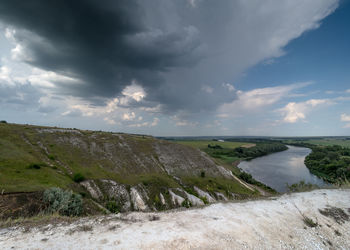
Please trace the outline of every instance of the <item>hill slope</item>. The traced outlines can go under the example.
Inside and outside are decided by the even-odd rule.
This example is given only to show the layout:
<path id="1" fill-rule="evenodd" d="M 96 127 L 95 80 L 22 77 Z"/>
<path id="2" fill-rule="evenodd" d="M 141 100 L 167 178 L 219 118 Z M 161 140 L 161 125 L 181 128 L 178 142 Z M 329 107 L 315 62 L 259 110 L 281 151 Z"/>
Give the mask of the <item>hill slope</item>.
<path id="1" fill-rule="evenodd" d="M 161 140 L 148 136 L 80 130 L 9 124 L 0 124 L 0 190 L 4 193 L 41 191 L 50 187 L 59 187 L 73 190 L 80 193 L 87 198 L 104 206 L 112 202 L 118 211 L 139 210 L 160 210 L 180 206 L 201 205 L 208 202 L 257 195 L 257 191 L 249 185 L 244 185 L 235 178 L 229 170 L 215 164 L 213 160 L 204 153 L 194 148 Z"/>

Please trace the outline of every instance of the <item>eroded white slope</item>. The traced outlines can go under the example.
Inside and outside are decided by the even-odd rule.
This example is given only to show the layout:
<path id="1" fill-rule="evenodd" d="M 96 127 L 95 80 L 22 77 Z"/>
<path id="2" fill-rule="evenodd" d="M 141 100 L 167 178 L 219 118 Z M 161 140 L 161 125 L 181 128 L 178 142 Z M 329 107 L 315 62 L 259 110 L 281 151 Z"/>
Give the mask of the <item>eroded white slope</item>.
<path id="1" fill-rule="evenodd" d="M 312 192 L 287 195 L 278 198 L 238 203 L 225 203 L 213 204 L 204 208 L 181 211 L 173 211 L 162 213 L 135 213 L 90 219 L 84 219 L 68 226 L 47 226 L 43 228 L 35 228 L 28 232 L 24 232 L 21 228 L 0 230 L 0 249 L 55 249 L 187 249 L 191 248 L 220 249 L 241 249 L 245 247 L 259 249 L 287 249 L 291 248 L 304 249 L 325 249 L 334 248 L 350 249 L 350 222 L 336 223 L 333 219 L 320 214 L 319 209 L 323 209 L 329 206 L 340 208 L 349 215 L 350 201 L 350 190 L 318 190 Z M 312 228 L 306 226 L 302 219 L 301 213 L 313 220 L 318 222 L 319 226 Z M 92 231 L 82 231 L 88 230 L 92 227 Z"/>

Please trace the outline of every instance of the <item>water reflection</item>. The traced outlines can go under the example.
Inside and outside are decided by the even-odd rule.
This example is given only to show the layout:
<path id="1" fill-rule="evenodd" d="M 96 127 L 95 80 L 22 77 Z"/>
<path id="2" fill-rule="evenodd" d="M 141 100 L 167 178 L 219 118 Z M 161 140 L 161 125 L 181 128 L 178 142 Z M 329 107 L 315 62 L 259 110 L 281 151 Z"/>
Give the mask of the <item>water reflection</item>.
<path id="1" fill-rule="evenodd" d="M 273 188 L 279 192 L 283 192 L 287 191 L 286 183 L 290 185 L 302 181 L 322 186 L 326 184 L 322 180 L 309 172 L 304 163 L 304 158 L 312 151 L 309 149 L 300 147 L 288 146 L 289 149 L 285 151 L 258 158 L 248 161 L 241 162 L 238 167 L 249 173 L 257 180 Z"/>

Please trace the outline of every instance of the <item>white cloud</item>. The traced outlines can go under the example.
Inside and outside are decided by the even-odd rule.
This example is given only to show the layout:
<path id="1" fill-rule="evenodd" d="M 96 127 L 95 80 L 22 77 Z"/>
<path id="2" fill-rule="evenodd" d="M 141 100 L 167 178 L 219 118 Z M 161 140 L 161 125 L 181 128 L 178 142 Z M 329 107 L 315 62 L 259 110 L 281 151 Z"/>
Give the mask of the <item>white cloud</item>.
<path id="1" fill-rule="evenodd" d="M 341 115 L 341 121 L 346 122 L 350 122 L 350 115 L 348 115 L 344 113 L 344 114 Z"/>
<path id="2" fill-rule="evenodd" d="M 180 120 L 176 121 L 175 125 L 177 126 L 186 127 L 193 127 L 198 126 L 198 122 L 193 122 L 186 120 Z"/>
<path id="3" fill-rule="evenodd" d="M 223 118 L 231 117 L 235 117 L 243 115 L 250 113 L 254 113 L 259 111 L 263 109 L 276 103 L 282 99 L 287 97 L 292 94 L 292 92 L 296 90 L 307 86 L 311 84 L 311 82 L 302 82 L 288 85 L 273 87 L 261 88 L 255 89 L 248 91 L 241 91 L 239 90 L 236 92 L 238 97 L 237 99 L 230 103 L 226 103 L 219 107 L 217 116 Z"/>
<path id="4" fill-rule="evenodd" d="M 135 113 L 133 112 L 129 113 L 124 113 L 122 117 L 122 120 L 127 121 L 131 121 L 135 119 L 136 117 Z"/>
<path id="5" fill-rule="evenodd" d="M 109 124 L 111 125 L 115 125 L 116 123 L 116 121 L 108 117 L 105 117 L 104 120 L 105 121 Z"/>
<path id="6" fill-rule="evenodd" d="M 189 4 L 194 8 L 195 8 L 200 0 L 188 0 Z"/>
<path id="7" fill-rule="evenodd" d="M 227 83 L 223 83 L 222 86 L 227 89 L 228 89 L 229 92 L 231 92 L 235 90 L 235 87 L 231 84 Z"/>
<path id="8" fill-rule="evenodd" d="M 26 78 L 22 77 L 19 77 L 15 80 L 21 81 L 23 81 L 22 82 L 26 80 L 28 81 L 34 86 L 42 87 L 47 88 L 55 88 L 57 83 L 62 82 L 64 82 L 70 84 L 81 84 L 82 82 L 78 79 L 73 78 L 58 74 L 54 72 L 50 71 L 45 71 L 37 68 L 33 68 L 32 70 L 32 74 L 30 75 Z"/>
<path id="9" fill-rule="evenodd" d="M 304 104 L 298 104 L 294 102 L 290 102 L 292 103 L 288 103 L 283 109 L 280 109 L 281 113 L 284 113 L 285 115 L 283 121 L 289 123 L 294 123 L 301 119 L 305 119 L 305 110 L 306 108 Z"/>
<path id="10" fill-rule="evenodd" d="M 348 89 L 347 88 L 346 93 L 350 93 L 350 89 Z"/>
<path id="11" fill-rule="evenodd" d="M 15 40 L 14 36 L 16 32 L 16 31 L 15 29 L 7 28 L 5 30 L 5 36 L 9 41 L 14 42 Z"/>
<path id="12" fill-rule="evenodd" d="M 13 84 L 13 82 L 10 76 L 10 74 L 11 70 L 6 66 L 2 66 L 0 69 L 0 81 L 1 79 L 0 84 L 14 85 Z"/>
<path id="13" fill-rule="evenodd" d="M 145 127 L 153 127 L 157 126 L 159 122 L 159 118 L 155 117 L 152 122 L 148 122 L 138 123 L 130 124 L 127 126 L 132 127 L 138 127 L 136 128 Z"/>
<path id="14" fill-rule="evenodd" d="M 344 113 L 342 114 L 341 115 L 340 120 L 343 122 L 347 122 L 344 126 L 344 128 L 350 128 L 350 115 L 348 115 Z"/>
<path id="15" fill-rule="evenodd" d="M 151 124 L 151 126 L 157 126 L 159 122 L 159 118 L 154 118 L 154 119 Z"/>
<path id="16" fill-rule="evenodd" d="M 215 120 L 211 123 L 209 123 L 204 126 L 207 128 L 217 128 L 221 126 L 222 124 L 219 120 Z"/>
<path id="17" fill-rule="evenodd" d="M 202 86 L 202 90 L 207 93 L 209 94 L 213 93 L 213 89 L 214 90 L 212 87 L 205 85 L 206 86 Z"/>
<path id="18" fill-rule="evenodd" d="M 144 90 L 136 81 L 132 81 L 132 84 L 126 87 L 125 88 L 122 92 L 122 93 L 126 98 L 130 98 L 138 102 L 139 102 L 144 98 L 146 97 L 146 94 Z"/>
<path id="19" fill-rule="evenodd" d="M 174 122 L 176 127 L 195 127 L 199 125 L 199 123 L 194 121 L 191 121 L 188 119 L 189 117 L 187 112 L 181 112 L 176 115 L 171 116 L 170 119 Z"/>
<path id="20" fill-rule="evenodd" d="M 277 110 L 279 112 L 284 116 L 283 121 L 283 122 L 288 123 L 295 123 L 301 120 L 305 120 L 306 119 L 306 115 L 310 112 L 316 107 L 322 105 L 330 105 L 334 103 L 332 100 L 328 99 L 312 99 L 307 101 L 296 103 L 297 102 L 292 102 L 288 103 L 285 107 L 282 108 Z"/>
<path id="21" fill-rule="evenodd" d="M 162 108 L 161 104 L 157 104 L 156 106 L 152 107 L 140 107 L 140 110 L 147 111 L 145 112 L 152 113 L 160 113 Z"/>

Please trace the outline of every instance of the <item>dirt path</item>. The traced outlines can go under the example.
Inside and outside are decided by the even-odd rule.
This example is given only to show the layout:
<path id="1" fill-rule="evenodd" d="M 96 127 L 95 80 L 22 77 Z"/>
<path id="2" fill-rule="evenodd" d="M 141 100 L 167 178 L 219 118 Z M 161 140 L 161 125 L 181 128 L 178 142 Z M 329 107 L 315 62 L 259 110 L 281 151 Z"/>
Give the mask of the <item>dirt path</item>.
<path id="1" fill-rule="evenodd" d="M 234 175 L 232 173 L 232 177 L 245 187 L 252 191 L 254 191 L 254 188 L 252 187 L 248 184 L 244 182 Z M 262 195 L 264 195 L 263 193 Z"/>
<path id="2" fill-rule="evenodd" d="M 252 201 L 239 203 L 225 203 L 213 204 L 204 208 L 160 213 L 134 213 L 105 217 L 83 219 L 67 226 L 48 226 L 32 229 L 28 232 L 23 232 L 22 228 L 0 229 L 0 249 L 188 249 L 192 248 L 211 249 L 238 249 L 247 248 L 270 249 L 331 249 L 350 249 L 350 190 L 346 190 L 318 190 L 306 193 L 298 193 L 265 200 Z M 321 214 L 319 210 L 327 208 L 336 208 L 335 219 L 327 213 Z M 304 222 L 303 218 L 318 224 L 314 228 Z"/>

